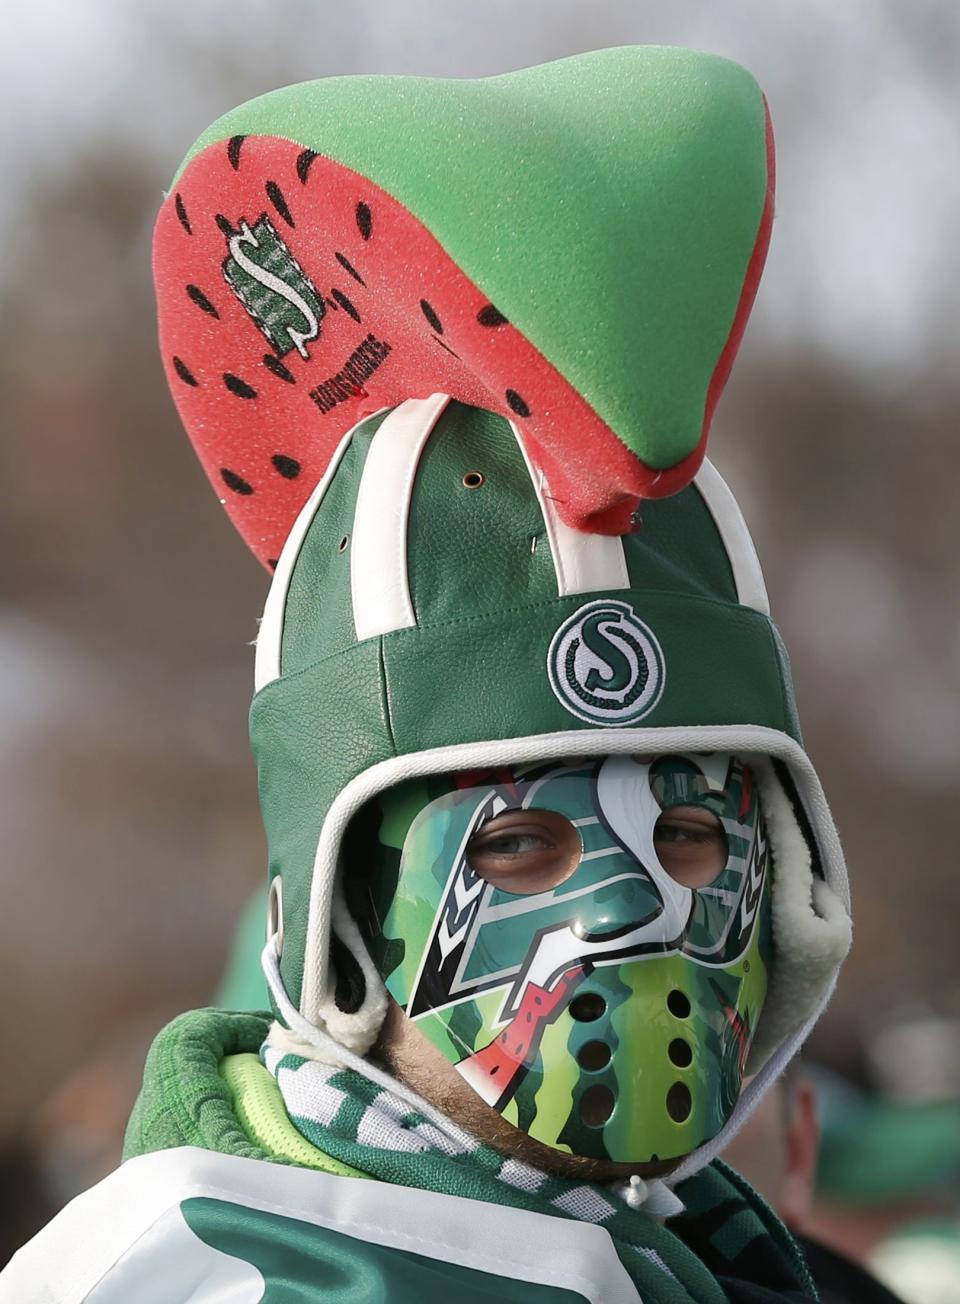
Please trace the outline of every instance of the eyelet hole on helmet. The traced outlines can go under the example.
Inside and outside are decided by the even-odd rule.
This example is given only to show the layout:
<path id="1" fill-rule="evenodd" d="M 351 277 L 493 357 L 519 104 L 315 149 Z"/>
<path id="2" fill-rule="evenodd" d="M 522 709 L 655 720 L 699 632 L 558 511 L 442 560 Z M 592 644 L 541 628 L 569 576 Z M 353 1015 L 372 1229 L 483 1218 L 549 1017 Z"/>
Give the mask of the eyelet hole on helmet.
<path id="1" fill-rule="evenodd" d="M 572 1018 L 580 1022 L 592 1022 L 601 1017 L 606 1011 L 606 1002 L 598 993 L 586 992 L 575 997 L 570 1003 L 569 1010 Z"/>
<path id="2" fill-rule="evenodd" d="M 690 1091 L 686 1084 L 681 1082 L 674 1082 L 667 1092 L 666 1102 L 667 1113 L 673 1122 L 682 1123 L 688 1119 L 692 1108 L 692 1099 Z"/>
<path id="3" fill-rule="evenodd" d="M 470 489 L 476 489 L 482 486 L 485 482 L 485 477 L 480 471 L 467 471 L 462 478 L 462 482 L 465 488 Z"/>
<path id="4" fill-rule="evenodd" d="M 346 534 L 339 540 L 337 551 L 342 554 L 348 548 L 350 535 Z"/>
<path id="5" fill-rule="evenodd" d="M 676 1038 L 669 1043 L 668 1054 L 671 1063 L 680 1068 L 688 1067 L 692 1063 L 693 1055 L 690 1045 L 681 1038 Z"/>
<path id="6" fill-rule="evenodd" d="M 604 1042 L 597 1040 L 591 1040 L 583 1045 L 577 1053 L 577 1060 L 580 1067 L 589 1072 L 595 1072 L 604 1068 L 609 1064 L 611 1057 L 610 1047 Z"/>
<path id="7" fill-rule="evenodd" d="M 667 997 L 667 1008 L 671 1014 L 678 1018 L 684 1019 L 689 1016 L 691 1009 L 689 998 L 683 992 L 678 989 L 672 989 Z"/>
<path id="8" fill-rule="evenodd" d="M 282 955 L 283 940 L 282 880 L 281 875 L 276 875 L 270 882 L 268 893 L 266 934 L 268 940 L 273 939 L 276 952 L 278 958 Z"/>
<path id="9" fill-rule="evenodd" d="M 601 1128 L 611 1117 L 616 1103 L 613 1092 L 607 1085 L 597 1083 L 591 1086 L 583 1093 L 580 1102 L 580 1112 L 581 1120 L 586 1127 Z"/>

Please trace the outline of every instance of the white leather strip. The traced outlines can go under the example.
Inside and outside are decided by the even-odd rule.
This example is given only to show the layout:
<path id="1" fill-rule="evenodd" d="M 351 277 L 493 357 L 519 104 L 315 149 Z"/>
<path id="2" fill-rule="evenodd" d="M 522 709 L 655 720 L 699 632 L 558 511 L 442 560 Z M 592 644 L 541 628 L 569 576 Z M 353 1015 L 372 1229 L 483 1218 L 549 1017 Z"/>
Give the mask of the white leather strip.
<path id="1" fill-rule="evenodd" d="M 81 1304 L 86 1300 L 186 1300 L 187 1293 L 156 1292 L 156 1283 L 179 1279 L 170 1258 L 183 1247 L 182 1218 L 164 1216 L 189 1198 L 208 1198 L 326 1228 L 361 1242 L 393 1248 L 466 1268 L 577 1294 L 593 1304 L 640 1304 L 637 1291 L 619 1260 L 608 1232 L 602 1227 L 438 1193 L 205 1151 L 194 1147 L 181 1147 L 132 1159 L 98 1185 L 69 1204 L 39 1235 L 20 1250 L 0 1277 L 0 1304 Z M 228 1297 L 201 1276 L 188 1296 L 198 1304 L 220 1304 Z M 114 1271 L 119 1292 L 110 1291 Z M 229 1294 L 240 1301 L 258 1296 Z"/>
<path id="2" fill-rule="evenodd" d="M 377 413 L 372 413 L 347 432 L 337 446 L 320 481 L 300 512 L 284 544 L 266 601 L 256 643 L 255 672 L 255 692 L 259 691 L 281 675 L 281 652 L 284 616 L 291 577 L 306 534 L 347 449 L 356 431 Z"/>
<path id="3" fill-rule="evenodd" d="M 364 771 L 342 789 L 330 807 L 318 841 L 312 876 L 300 1013 L 312 1023 L 336 1010 L 328 985 L 329 936 L 336 869 L 343 835 L 354 813 L 377 794 L 409 778 L 478 767 L 596 755 L 723 751 L 760 754 L 783 759 L 790 767 L 818 842 L 827 881 L 848 908 L 849 898 L 845 866 L 836 830 L 816 772 L 801 746 L 784 733 L 764 726 L 725 725 L 654 728 L 631 727 L 562 731 L 519 738 L 456 744 L 387 759 Z"/>
<path id="4" fill-rule="evenodd" d="M 521 450 L 539 502 L 554 563 L 559 596 L 627 589 L 630 585 L 622 541 L 619 536 L 606 536 L 573 529 L 560 518 L 542 472 L 532 462 L 516 425 L 511 422 L 511 427 Z"/>
<path id="5" fill-rule="evenodd" d="M 770 614 L 769 602 L 759 558 L 739 507 L 730 489 L 712 463 L 705 459 L 694 482 L 717 527 L 729 559 L 737 589 L 739 603 L 768 615 Z"/>
<path id="6" fill-rule="evenodd" d="M 421 453 L 438 419 L 450 400 L 448 395 L 436 394 L 427 399 L 411 399 L 398 406 L 384 421 L 374 437 L 363 470 L 356 504 L 351 543 L 351 582 L 354 624 L 358 641 L 417 624 L 409 589 L 407 558 L 407 530 L 411 496 Z"/>

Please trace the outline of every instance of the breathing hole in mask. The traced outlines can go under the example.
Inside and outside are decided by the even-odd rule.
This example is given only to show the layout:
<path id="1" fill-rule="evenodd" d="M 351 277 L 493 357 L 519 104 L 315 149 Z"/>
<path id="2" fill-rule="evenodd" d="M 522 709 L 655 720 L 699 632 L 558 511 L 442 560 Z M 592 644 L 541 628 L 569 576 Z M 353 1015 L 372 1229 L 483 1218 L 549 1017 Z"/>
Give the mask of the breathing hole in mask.
<path id="1" fill-rule="evenodd" d="M 690 1091 L 685 1083 L 677 1081 L 672 1084 L 668 1091 L 666 1099 L 666 1107 L 669 1117 L 676 1123 L 683 1123 L 688 1119 L 692 1108 L 692 1100 Z"/>
<path id="2" fill-rule="evenodd" d="M 569 1011 L 572 1018 L 579 1022 L 592 1022 L 600 1018 L 606 1011 L 606 1002 L 599 994 L 590 992 L 578 995 L 570 1002 Z"/>
<path id="3" fill-rule="evenodd" d="M 727 865 L 729 856 L 727 841 L 723 826 L 717 816 L 703 805 L 670 806 L 662 812 L 655 824 L 653 838 L 655 851 L 662 868 L 679 884 L 692 889 L 706 887 L 716 879 Z"/>
<path id="4" fill-rule="evenodd" d="M 667 1000 L 667 1007 L 670 1013 L 676 1017 L 681 1019 L 685 1019 L 689 1016 L 691 1009 L 689 998 L 683 992 L 678 989 L 672 989 L 668 995 Z"/>
<path id="5" fill-rule="evenodd" d="M 669 1043 L 668 1054 L 670 1060 L 675 1066 L 683 1068 L 690 1066 L 693 1056 L 691 1046 L 681 1038 L 676 1038 Z"/>
<path id="6" fill-rule="evenodd" d="M 585 1126 L 593 1128 L 600 1128 L 611 1118 L 616 1101 L 613 1092 L 608 1086 L 601 1084 L 594 1084 L 583 1093 L 580 1102 L 580 1117 Z"/>
<path id="7" fill-rule="evenodd" d="M 604 1042 L 597 1040 L 591 1040 L 583 1045 L 577 1053 L 577 1060 L 580 1067 L 589 1072 L 596 1072 L 606 1067 L 611 1058 L 611 1050 Z"/>

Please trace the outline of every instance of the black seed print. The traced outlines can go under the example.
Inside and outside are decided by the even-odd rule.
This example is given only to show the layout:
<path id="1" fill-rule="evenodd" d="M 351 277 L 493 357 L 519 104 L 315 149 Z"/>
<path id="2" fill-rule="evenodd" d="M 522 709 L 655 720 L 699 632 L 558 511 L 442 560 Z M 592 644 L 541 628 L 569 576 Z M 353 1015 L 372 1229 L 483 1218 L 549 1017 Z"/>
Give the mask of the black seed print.
<path id="1" fill-rule="evenodd" d="M 287 383 L 292 384 L 296 383 L 294 375 L 290 371 L 274 354 L 266 353 L 262 360 L 264 366 L 276 376 Z"/>
<path id="2" fill-rule="evenodd" d="M 225 215 L 218 213 L 215 217 L 216 224 L 225 237 L 229 239 L 233 237 L 237 232 Z"/>
<path id="3" fill-rule="evenodd" d="M 265 187 L 267 195 L 281 217 L 292 229 L 295 223 L 280 187 L 273 181 L 267 181 Z"/>
<path id="4" fill-rule="evenodd" d="M 441 336 L 443 333 L 443 326 L 437 314 L 429 302 L 425 299 L 420 299 L 420 307 L 425 317 L 434 331 Z"/>
<path id="5" fill-rule="evenodd" d="M 198 383 L 196 379 L 182 360 L 175 355 L 172 360 L 175 371 L 181 380 L 186 384 L 192 387 L 197 387 Z"/>
<path id="6" fill-rule="evenodd" d="M 333 297 L 336 301 L 358 324 L 361 320 L 359 312 L 349 298 L 335 287 L 331 292 Z"/>
<path id="7" fill-rule="evenodd" d="M 506 399 L 511 409 L 518 415 L 522 417 L 530 417 L 530 410 L 524 399 L 515 390 L 509 389 L 505 393 Z"/>
<path id="8" fill-rule="evenodd" d="M 240 151 L 246 136 L 241 134 L 233 137 L 229 140 L 227 150 L 229 162 L 235 171 L 239 169 L 240 155 Z"/>
<path id="9" fill-rule="evenodd" d="M 275 454 L 271 460 L 273 465 L 277 472 L 284 478 L 292 480 L 299 476 L 301 469 L 301 465 L 299 461 L 286 455 L 280 454 Z"/>
<path id="10" fill-rule="evenodd" d="M 436 343 L 451 355 L 460 360 L 460 356 L 441 339 L 435 335 L 433 337 L 435 343 Z"/>
<path id="11" fill-rule="evenodd" d="M 313 161 L 317 157 L 317 153 L 310 149 L 304 149 L 299 155 L 296 162 L 296 171 L 301 184 L 306 184 Z"/>
<path id="12" fill-rule="evenodd" d="M 257 391 L 241 378 L 228 372 L 223 374 L 223 380 L 228 390 L 238 397 L 245 399 L 253 399 L 257 397 Z"/>
<path id="13" fill-rule="evenodd" d="M 201 310 L 219 320 L 219 313 L 216 308 L 206 296 L 200 288 L 192 284 L 186 285 L 186 292 L 188 296 Z"/>
<path id="14" fill-rule="evenodd" d="M 254 490 L 250 484 L 235 472 L 227 468 L 221 468 L 220 473 L 223 480 L 227 487 L 239 495 L 246 496 L 253 494 Z"/>
<path id="15" fill-rule="evenodd" d="M 372 214 L 368 205 L 361 200 L 356 206 L 355 215 L 358 228 L 364 240 L 369 240 L 372 232 Z"/>
<path id="16" fill-rule="evenodd" d="M 360 274 L 354 267 L 343 253 L 336 251 L 335 257 L 344 269 L 360 284 L 365 286 L 365 282 Z"/>
<path id="17" fill-rule="evenodd" d="M 192 235 L 192 230 L 182 197 L 178 191 L 175 198 L 175 208 L 178 219 L 188 235 Z"/>
<path id="18" fill-rule="evenodd" d="M 496 327 L 507 323 L 508 319 L 491 303 L 489 303 L 478 311 L 477 316 L 477 320 L 479 324 L 485 327 Z"/>
<path id="19" fill-rule="evenodd" d="M 267 564 L 270 569 L 275 570 L 278 564 L 278 558 L 271 558 L 267 560 Z"/>

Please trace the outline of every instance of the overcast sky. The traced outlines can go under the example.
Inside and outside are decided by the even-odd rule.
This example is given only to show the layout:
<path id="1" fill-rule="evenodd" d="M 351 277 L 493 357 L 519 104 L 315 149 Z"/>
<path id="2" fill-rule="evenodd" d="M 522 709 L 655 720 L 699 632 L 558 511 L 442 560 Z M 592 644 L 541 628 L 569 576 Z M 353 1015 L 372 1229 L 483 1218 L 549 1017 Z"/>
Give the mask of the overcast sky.
<path id="1" fill-rule="evenodd" d="M 158 193 L 194 137 L 227 107 L 281 84 L 354 71 L 460 76 L 483 76 L 600 46 L 635 42 L 689 45 L 734 57 L 754 71 L 770 100 L 779 146 L 779 200 L 773 247 L 752 333 L 756 348 L 802 345 L 836 354 L 873 384 L 914 385 L 931 372 L 951 367 L 960 315 L 960 279 L 954 234 L 960 197 L 960 20 L 955 0 L 806 0 L 802 5 L 766 0 L 634 0 L 523 0 L 371 0 L 363 5 L 316 0 L 195 0 L 192 4 L 153 0 L 38 0 L 18 8 L 18 30 L 0 45 L 0 78 L 6 103 L 0 117 L 6 186 L 0 199 L 2 218 L 9 222 L 30 179 L 92 149 L 103 136 L 128 142 L 156 159 Z"/>

